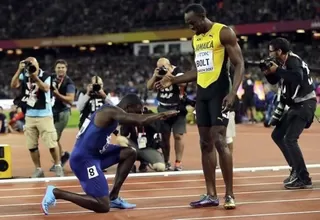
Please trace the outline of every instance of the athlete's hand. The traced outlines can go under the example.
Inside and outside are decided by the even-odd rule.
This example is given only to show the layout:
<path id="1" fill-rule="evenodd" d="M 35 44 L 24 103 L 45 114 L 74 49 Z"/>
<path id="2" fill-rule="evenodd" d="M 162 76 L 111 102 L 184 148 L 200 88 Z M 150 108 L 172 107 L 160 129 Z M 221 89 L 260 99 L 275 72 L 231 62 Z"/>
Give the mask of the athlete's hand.
<path id="1" fill-rule="evenodd" d="M 162 89 L 170 87 L 172 84 L 172 80 L 174 77 L 171 73 L 167 73 L 164 77 L 163 75 L 163 78 L 155 83 L 155 85 L 156 89 Z"/>
<path id="2" fill-rule="evenodd" d="M 176 110 L 171 110 L 169 111 L 163 112 L 159 114 L 160 116 L 160 120 L 165 120 L 171 117 L 175 116 L 180 112 Z"/>
<path id="3" fill-rule="evenodd" d="M 232 92 L 231 92 L 223 99 L 222 108 L 222 113 L 230 111 L 230 110 L 232 107 L 234 103 L 236 96 L 236 94 Z"/>

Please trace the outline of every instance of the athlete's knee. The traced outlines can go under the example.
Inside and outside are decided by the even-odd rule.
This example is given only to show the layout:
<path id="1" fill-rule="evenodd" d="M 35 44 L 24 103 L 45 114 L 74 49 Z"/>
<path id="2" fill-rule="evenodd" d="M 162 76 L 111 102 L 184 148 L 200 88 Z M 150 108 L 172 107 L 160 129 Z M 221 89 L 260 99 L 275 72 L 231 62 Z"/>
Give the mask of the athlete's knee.
<path id="1" fill-rule="evenodd" d="M 202 153 L 209 153 L 213 151 L 213 147 L 214 143 L 213 142 L 213 138 L 211 132 L 211 128 L 209 127 L 199 127 L 198 130 L 199 128 L 200 141 L 200 145 Z"/>
<path id="2" fill-rule="evenodd" d="M 122 149 L 121 152 L 121 158 L 125 159 L 132 158 L 135 160 L 136 160 L 137 156 L 137 152 L 135 148 L 131 147 L 126 147 Z"/>
<path id="3" fill-rule="evenodd" d="M 166 167 L 165 168 L 165 164 L 160 162 L 156 163 L 155 163 L 151 165 L 151 168 L 156 171 L 159 172 L 164 172 Z"/>
<path id="4" fill-rule="evenodd" d="M 226 137 L 220 133 L 218 133 L 214 136 L 216 137 L 215 140 L 216 140 L 215 143 L 216 148 L 220 155 L 221 154 L 225 154 L 229 152 L 229 149 L 227 145 Z"/>
<path id="5" fill-rule="evenodd" d="M 95 208 L 94 212 L 95 211 L 97 213 L 108 213 L 110 210 L 110 205 L 109 198 L 108 198 L 102 197 L 104 198 L 97 198 L 98 204 Z"/>

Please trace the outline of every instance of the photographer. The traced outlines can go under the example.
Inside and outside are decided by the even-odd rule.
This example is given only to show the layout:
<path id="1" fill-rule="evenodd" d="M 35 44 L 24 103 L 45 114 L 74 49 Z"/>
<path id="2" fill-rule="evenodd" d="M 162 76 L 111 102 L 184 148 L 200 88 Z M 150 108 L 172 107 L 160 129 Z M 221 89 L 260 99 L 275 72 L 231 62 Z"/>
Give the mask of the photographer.
<path id="1" fill-rule="evenodd" d="M 163 126 L 161 131 L 163 140 L 164 141 L 163 152 L 165 160 L 166 165 L 166 169 L 172 169 L 169 162 L 170 156 L 170 143 L 171 129 L 174 136 L 175 150 L 176 156 L 175 165 L 173 169 L 177 171 L 182 170 L 182 164 L 181 164 L 184 148 L 183 136 L 186 132 L 186 115 L 187 113 L 184 92 L 185 84 L 181 85 L 173 85 L 168 88 L 159 90 L 157 95 L 157 99 L 159 103 L 158 108 L 158 112 L 162 112 L 170 110 L 180 110 L 180 112 L 177 116 L 164 121 L 163 122 Z M 176 76 L 183 75 L 180 68 L 172 65 L 168 59 L 164 58 L 160 58 L 157 62 L 157 67 L 154 71 L 152 78 L 147 82 L 147 89 L 152 90 L 156 81 L 160 80 L 164 75 L 169 74 Z"/>
<path id="2" fill-rule="evenodd" d="M 26 110 L 25 119 L 25 126 L 26 144 L 30 152 L 31 157 L 36 168 L 32 176 L 33 178 L 44 177 L 44 173 L 41 167 L 40 160 L 40 155 L 38 147 L 38 141 L 40 134 L 44 143 L 50 150 L 50 152 L 55 164 L 55 172 L 56 176 L 62 176 L 64 175 L 59 155 L 59 151 L 57 147 L 57 134 L 54 126 L 51 101 L 51 93 L 50 89 L 51 81 L 51 75 L 41 70 L 37 61 L 34 57 L 30 57 L 25 60 L 20 62 L 19 66 L 11 81 L 11 88 L 22 88 L 22 98 L 19 103 L 19 106 L 23 106 Z"/>
<path id="3" fill-rule="evenodd" d="M 165 171 L 165 165 L 163 155 L 158 151 L 162 145 L 161 135 L 159 132 L 161 126 L 160 121 L 157 121 L 147 126 L 142 126 L 138 127 L 136 126 L 124 125 L 120 127 L 120 136 L 117 137 L 117 141 L 120 145 L 122 141 L 130 141 L 131 145 L 136 148 L 137 154 L 137 158 L 141 163 L 138 169 L 141 172 L 146 172 L 148 166 L 155 171 L 160 172 Z M 143 114 L 148 114 L 153 113 L 150 109 L 144 108 Z M 129 113 L 139 113 L 137 112 L 131 112 L 129 108 L 127 111 Z M 136 168 L 134 165 L 133 172 L 136 172 Z M 125 138 L 125 140 L 122 139 Z"/>
<path id="4" fill-rule="evenodd" d="M 65 60 L 56 60 L 54 67 L 55 67 L 55 73 L 54 78 L 52 83 L 53 95 L 54 102 L 53 109 L 54 124 L 57 132 L 57 138 L 59 150 L 59 154 L 61 158 L 61 162 L 62 168 L 68 160 L 70 156 L 69 152 L 63 151 L 60 141 L 61 136 L 63 131 L 67 125 L 69 120 L 69 117 L 71 113 L 71 108 L 74 100 L 75 92 L 75 86 L 73 82 L 66 73 L 68 64 Z M 53 165 L 49 171 L 54 171 L 54 167 Z"/>
<path id="5" fill-rule="evenodd" d="M 276 108 L 270 122 L 275 128 L 272 134 L 272 138 L 282 152 L 287 162 L 292 169 L 289 177 L 283 181 L 286 189 L 298 189 L 312 187 L 312 182 L 309 176 L 301 150 L 298 144 L 299 137 L 305 128 L 309 128 L 313 121 L 314 113 L 316 109 L 316 97 L 309 72 L 308 65 L 298 56 L 290 51 L 290 44 L 285 38 L 276 38 L 269 43 L 269 52 L 270 58 L 266 59 L 260 66 L 270 84 L 279 84 L 279 89 L 278 98 L 279 103 Z M 287 105 L 287 110 L 284 109 Z"/>
<path id="6" fill-rule="evenodd" d="M 106 103 L 108 103 L 112 105 L 112 102 L 104 91 L 103 88 L 103 82 L 101 78 L 97 76 L 93 76 L 91 80 L 91 83 L 87 86 L 87 90 L 85 94 L 81 93 L 77 102 L 77 108 L 80 112 L 80 116 L 79 127 L 80 129 L 82 125 L 86 118 L 89 118 L 91 115 L 93 113 L 102 106 Z"/>

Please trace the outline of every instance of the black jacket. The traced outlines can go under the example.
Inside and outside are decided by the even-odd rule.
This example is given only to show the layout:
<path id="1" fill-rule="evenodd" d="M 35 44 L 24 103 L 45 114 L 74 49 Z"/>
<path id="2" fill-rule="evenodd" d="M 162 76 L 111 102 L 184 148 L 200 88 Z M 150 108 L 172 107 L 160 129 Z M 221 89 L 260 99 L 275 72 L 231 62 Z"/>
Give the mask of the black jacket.
<path id="1" fill-rule="evenodd" d="M 297 103 L 310 99 L 315 99 L 315 96 L 312 79 L 309 73 L 310 71 L 307 64 L 297 55 L 291 52 L 290 52 L 286 61 L 284 65 L 278 67 L 275 73 L 267 75 L 266 78 L 270 84 L 278 84 L 281 91 L 282 102 L 290 106 Z"/>

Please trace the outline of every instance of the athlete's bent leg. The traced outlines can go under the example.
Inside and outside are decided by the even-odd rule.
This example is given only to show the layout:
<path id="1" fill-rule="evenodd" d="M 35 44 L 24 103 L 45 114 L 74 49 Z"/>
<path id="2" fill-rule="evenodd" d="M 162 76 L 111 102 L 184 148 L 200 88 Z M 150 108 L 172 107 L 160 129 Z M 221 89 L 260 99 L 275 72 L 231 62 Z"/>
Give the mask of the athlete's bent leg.
<path id="1" fill-rule="evenodd" d="M 109 145 L 104 153 L 108 155 L 101 160 L 98 158 L 83 158 L 83 152 L 78 152 L 74 151 L 70 159 L 70 165 L 72 170 L 79 180 L 84 192 L 88 195 L 80 195 L 59 189 L 52 186 L 48 186 L 47 190 L 42 202 L 42 208 L 45 214 L 48 214 L 49 207 L 55 204 L 57 198 L 69 201 L 82 207 L 99 213 L 108 212 L 112 208 L 119 208 L 123 209 L 136 207 L 136 205 L 128 203 L 118 197 L 119 191 L 131 168 L 135 160 L 136 156 L 135 150 L 130 147 L 125 148 L 114 145 Z M 119 164 L 113 189 L 109 197 L 109 191 L 108 184 L 101 167 L 106 168 L 119 162 Z"/>
<path id="2" fill-rule="evenodd" d="M 70 166 L 74 173 L 78 178 L 83 189 L 86 195 L 82 195 L 62 190 L 53 186 L 48 186 L 44 197 L 42 201 L 42 206 L 43 212 L 47 215 L 49 211 L 50 206 L 55 205 L 57 199 L 62 199 L 73 203 L 79 206 L 93 211 L 99 213 L 104 213 L 110 211 L 109 192 L 108 184 L 100 165 L 100 160 L 99 158 L 83 155 L 83 152 L 79 152 L 78 153 L 76 149 L 71 156 L 70 161 Z"/>
<path id="3" fill-rule="evenodd" d="M 122 186 L 124 182 L 131 170 L 136 160 L 137 156 L 136 150 L 134 148 L 130 147 L 125 147 L 127 148 L 121 148 L 120 155 L 120 159 L 117 167 L 117 171 L 115 177 L 112 191 L 110 193 L 110 200 L 113 201 L 119 198 L 119 193 Z"/>

